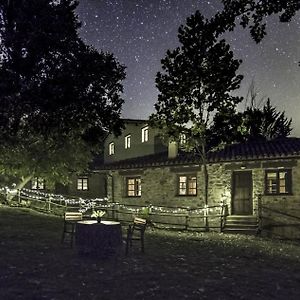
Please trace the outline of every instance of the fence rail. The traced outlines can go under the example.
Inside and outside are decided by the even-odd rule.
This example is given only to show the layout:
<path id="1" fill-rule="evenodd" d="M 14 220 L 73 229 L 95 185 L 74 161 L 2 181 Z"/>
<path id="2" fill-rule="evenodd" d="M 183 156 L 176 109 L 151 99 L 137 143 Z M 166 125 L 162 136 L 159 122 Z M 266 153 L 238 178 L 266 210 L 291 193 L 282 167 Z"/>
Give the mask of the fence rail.
<path id="1" fill-rule="evenodd" d="M 147 205 L 130 205 L 114 202 L 109 202 L 108 199 L 84 199 L 77 197 L 67 198 L 67 196 L 51 194 L 25 189 L 18 191 L 14 191 L 15 195 L 14 200 L 15 205 L 23 206 L 40 211 L 57 215 L 62 215 L 67 211 L 81 211 L 86 218 L 90 218 L 93 210 L 104 210 L 106 213 L 105 217 L 109 219 L 117 220 L 125 224 L 132 221 L 133 216 L 141 216 L 146 217 L 153 226 L 159 228 L 169 228 L 191 230 L 207 230 L 212 229 L 222 231 L 226 210 L 225 205 L 221 205 L 207 206 L 199 208 L 183 207 L 157 206 L 151 204 Z M 4 194 L 2 188 L 2 195 L 7 196 L 7 190 Z"/>

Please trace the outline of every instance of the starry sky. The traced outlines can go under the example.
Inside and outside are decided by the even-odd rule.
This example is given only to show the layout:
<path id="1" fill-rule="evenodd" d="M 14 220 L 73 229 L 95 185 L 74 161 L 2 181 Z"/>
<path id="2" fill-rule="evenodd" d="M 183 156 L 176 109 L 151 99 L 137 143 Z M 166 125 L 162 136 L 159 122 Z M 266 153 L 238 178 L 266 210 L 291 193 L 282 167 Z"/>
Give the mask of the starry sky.
<path id="1" fill-rule="evenodd" d="M 84 41 L 97 49 L 112 52 L 122 64 L 126 65 L 127 78 L 124 82 L 124 96 L 125 102 L 122 113 L 123 118 L 147 118 L 153 112 L 158 92 L 155 86 L 155 75 L 161 68 L 160 60 L 164 57 L 167 49 L 173 49 L 179 45 L 177 34 L 178 27 L 185 22 L 186 18 L 198 10 L 205 16 L 209 18 L 222 8 L 221 0 L 79 0 L 79 5 L 77 9 L 78 18 L 82 24 L 80 35 Z M 280 111 L 284 110 L 289 118 L 293 119 L 293 130 L 292 135 L 300 137 L 300 68 L 297 63 L 300 59 L 300 11 L 289 24 L 280 23 L 277 16 L 272 16 L 267 19 L 267 35 L 259 45 L 252 40 L 248 31 L 238 26 L 234 32 L 225 34 L 226 41 L 231 45 L 236 58 L 244 60 L 238 73 L 245 76 L 238 94 L 244 96 L 246 95 L 251 81 L 255 81 L 255 86 L 259 93 L 258 98 L 269 97 L 271 101 Z M 241 110 L 246 104 L 240 104 Z"/>

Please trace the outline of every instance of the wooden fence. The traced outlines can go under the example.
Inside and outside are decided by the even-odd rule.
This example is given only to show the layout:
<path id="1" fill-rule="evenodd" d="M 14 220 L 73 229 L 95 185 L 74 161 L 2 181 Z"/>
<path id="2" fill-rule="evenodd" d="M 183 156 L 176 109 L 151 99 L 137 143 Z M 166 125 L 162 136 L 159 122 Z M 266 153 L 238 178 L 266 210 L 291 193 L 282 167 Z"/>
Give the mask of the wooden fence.
<path id="1" fill-rule="evenodd" d="M 17 191 L 14 200 L 14 205 L 26 207 L 43 212 L 62 216 L 67 211 L 82 211 L 85 218 L 91 218 L 92 210 L 104 210 L 106 213 L 104 218 L 120 221 L 123 224 L 131 223 L 134 216 L 140 216 L 146 218 L 155 228 L 163 228 L 183 230 L 190 230 L 207 231 L 211 230 L 218 231 L 222 231 L 224 224 L 225 214 L 227 210 L 225 205 L 211 206 L 207 206 L 199 208 L 181 207 L 155 206 L 150 204 L 146 206 L 130 205 L 113 202 L 109 202 L 108 199 L 82 199 L 78 197 L 67 198 L 67 196 L 56 195 L 37 192 L 33 192 L 30 190 L 21 191 Z"/>

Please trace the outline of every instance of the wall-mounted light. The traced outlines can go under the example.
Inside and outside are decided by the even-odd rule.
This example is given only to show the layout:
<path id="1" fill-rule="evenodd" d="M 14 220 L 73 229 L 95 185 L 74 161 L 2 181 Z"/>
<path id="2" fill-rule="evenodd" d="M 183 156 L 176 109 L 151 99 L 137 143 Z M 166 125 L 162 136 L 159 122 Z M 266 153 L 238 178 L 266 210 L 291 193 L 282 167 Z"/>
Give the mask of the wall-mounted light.
<path id="1" fill-rule="evenodd" d="M 239 168 L 243 170 L 247 168 L 245 167 L 247 166 L 243 165 Z"/>

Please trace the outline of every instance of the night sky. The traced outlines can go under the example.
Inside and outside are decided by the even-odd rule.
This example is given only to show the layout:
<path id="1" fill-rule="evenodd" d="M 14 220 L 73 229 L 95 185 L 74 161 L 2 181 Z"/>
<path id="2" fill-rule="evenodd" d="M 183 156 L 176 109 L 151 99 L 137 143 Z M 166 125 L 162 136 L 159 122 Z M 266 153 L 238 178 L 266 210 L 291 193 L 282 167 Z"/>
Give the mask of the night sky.
<path id="1" fill-rule="evenodd" d="M 179 25 L 185 23 L 186 18 L 198 10 L 208 18 L 223 7 L 219 0 L 98 0 L 79 0 L 80 4 L 77 10 L 79 19 L 82 23 L 80 34 L 84 41 L 97 49 L 112 52 L 122 64 L 127 66 L 127 78 L 124 84 L 124 103 L 122 116 L 126 118 L 147 118 L 153 112 L 158 93 L 155 87 L 155 76 L 161 67 L 160 61 L 165 55 L 166 49 L 173 49 L 178 45 L 177 32 Z M 245 76 L 239 94 L 245 96 L 251 81 L 255 81 L 256 88 L 260 91 L 260 97 L 270 97 L 272 103 L 280 110 L 286 111 L 286 115 L 293 119 L 293 136 L 300 136 L 300 68 L 297 63 L 300 59 L 300 13 L 298 13 L 291 23 L 279 23 L 278 16 L 273 16 L 267 19 L 267 35 L 259 45 L 252 40 L 248 31 L 239 27 L 232 33 L 226 35 L 226 39 L 231 45 L 236 57 L 244 61 L 238 72 Z"/>

